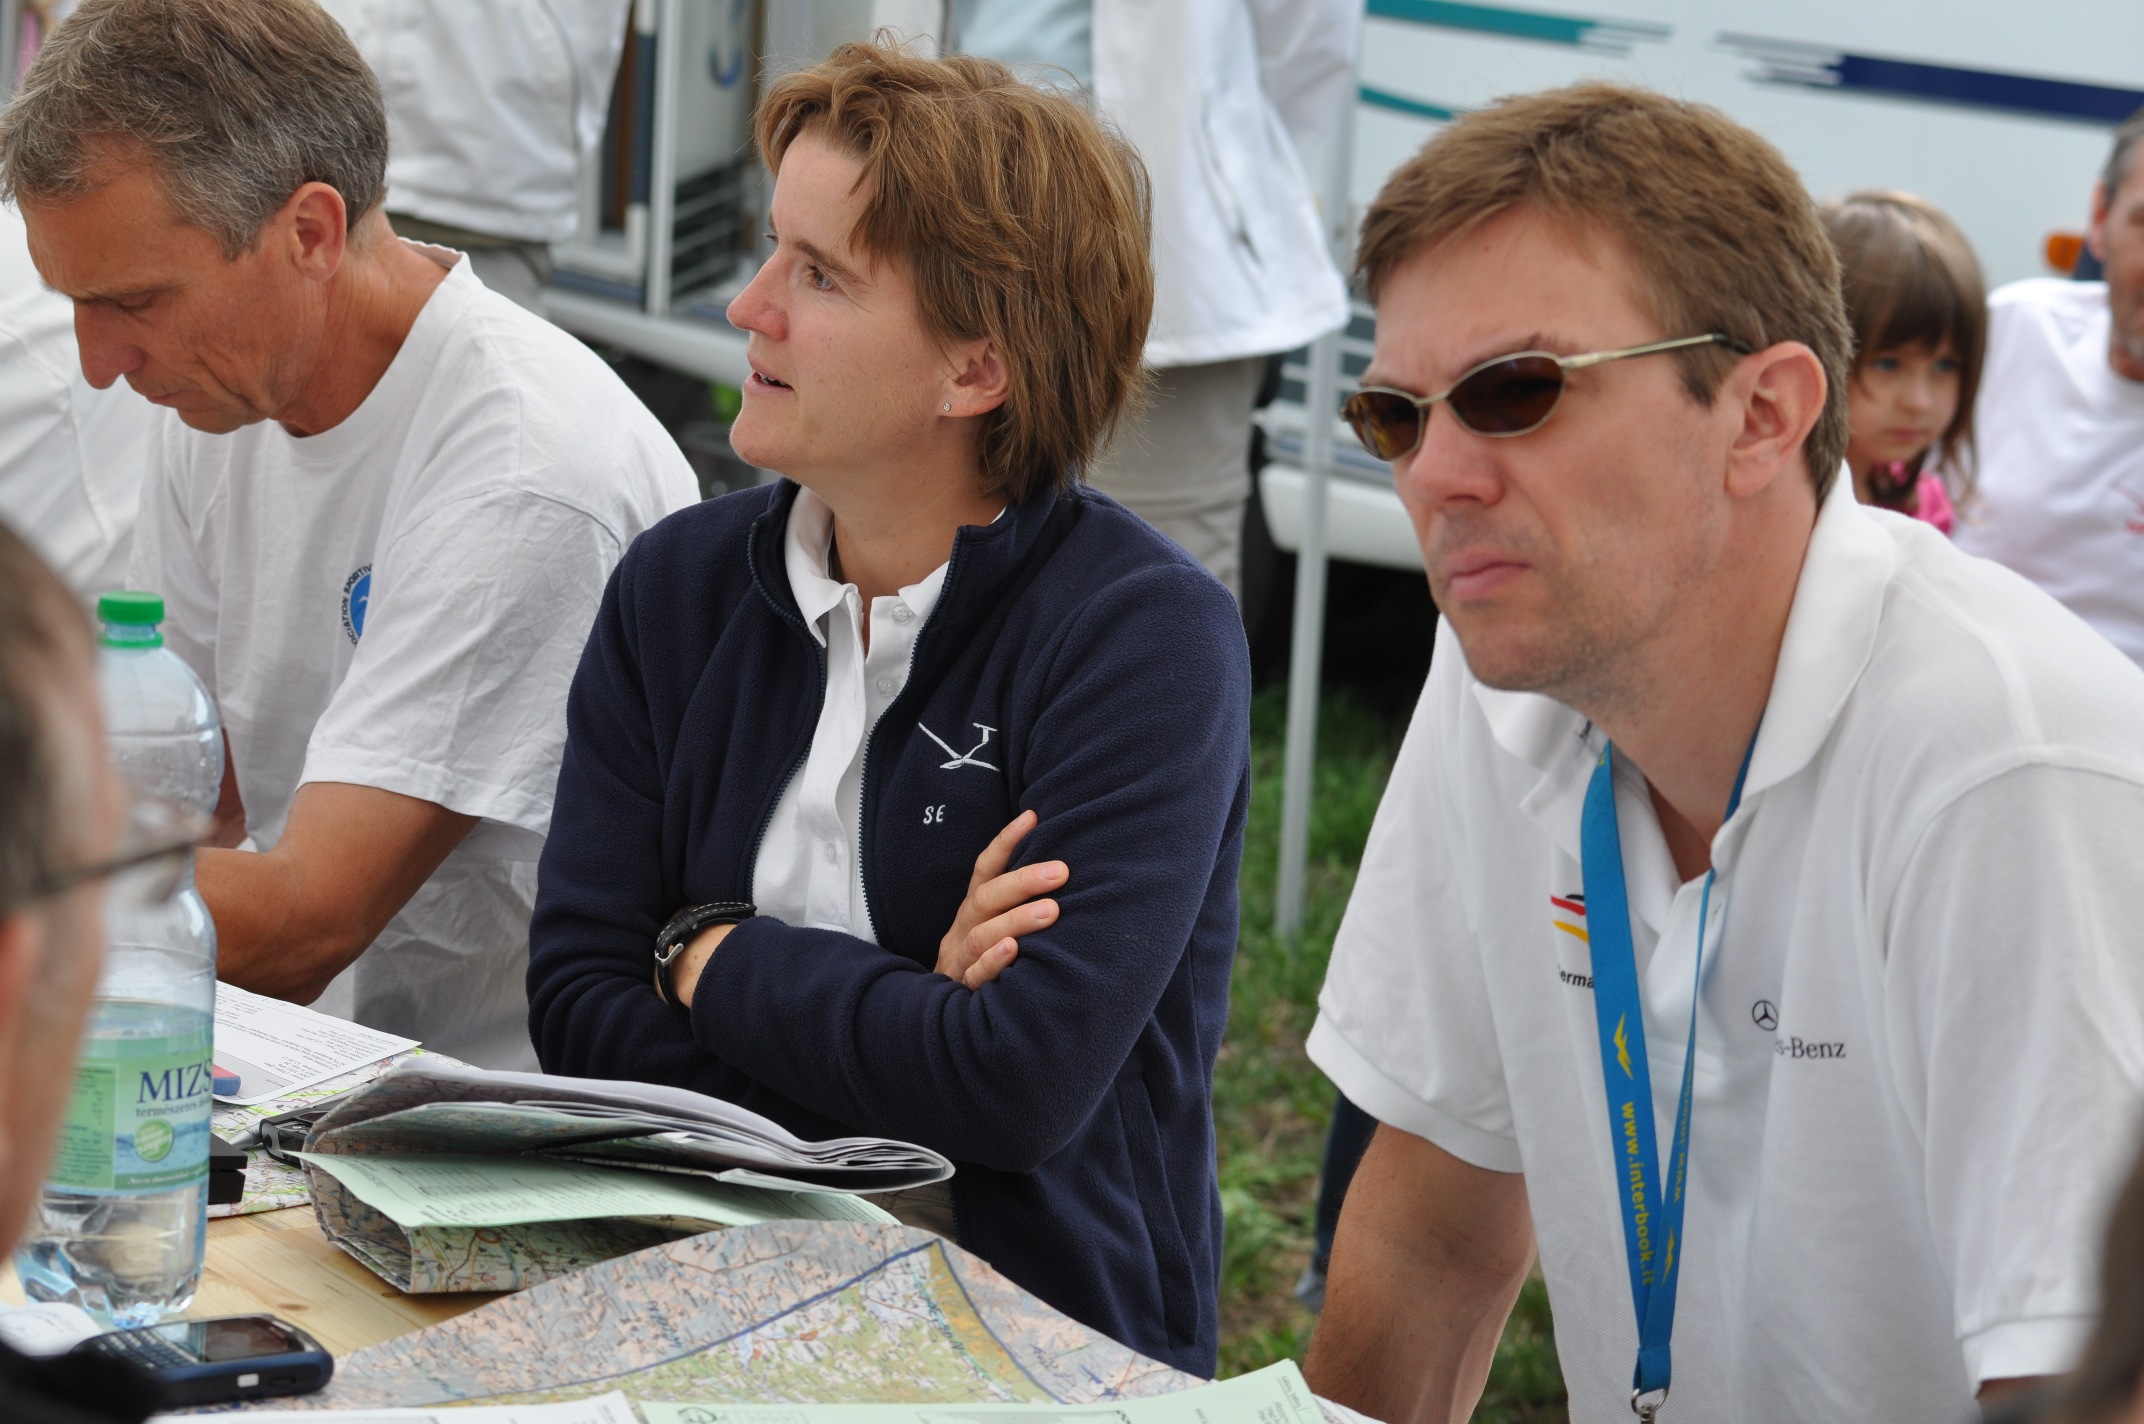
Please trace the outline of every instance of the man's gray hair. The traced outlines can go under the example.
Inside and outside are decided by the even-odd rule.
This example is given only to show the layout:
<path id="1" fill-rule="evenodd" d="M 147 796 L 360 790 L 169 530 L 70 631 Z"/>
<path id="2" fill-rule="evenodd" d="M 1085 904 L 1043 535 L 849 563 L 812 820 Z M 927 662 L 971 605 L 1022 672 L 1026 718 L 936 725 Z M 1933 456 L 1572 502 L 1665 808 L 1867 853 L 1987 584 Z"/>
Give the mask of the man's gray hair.
<path id="1" fill-rule="evenodd" d="M 2129 175 L 2130 161 L 2139 139 L 2144 137 L 2144 108 L 2140 108 L 2126 119 L 2115 131 L 2112 148 L 2101 176 L 2101 183 L 2105 202 L 2111 206 L 2116 191 Z"/>
<path id="2" fill-rule="evenodd" d="M 88 190 L 100 159 L 147 159 L 180 221 L 209 231 L 233 260 L 252 245 L 266 223 L 305 182 L 322 181 L 342 195 L 351 229 L 384 199 L 388 131 L 378 83 L 343 30 L 314 0 L 86 0 L 47 39 L 0 119 L 0 201 L 67 202 Z"/>

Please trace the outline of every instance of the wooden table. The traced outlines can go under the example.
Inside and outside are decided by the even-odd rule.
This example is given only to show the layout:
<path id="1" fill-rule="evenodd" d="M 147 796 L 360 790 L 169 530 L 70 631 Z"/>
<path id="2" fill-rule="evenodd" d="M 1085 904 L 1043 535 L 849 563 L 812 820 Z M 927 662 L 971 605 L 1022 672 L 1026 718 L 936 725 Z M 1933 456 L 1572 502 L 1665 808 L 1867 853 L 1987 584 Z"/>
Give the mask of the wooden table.
<path id="1" fill-rule="evenodd" d="M 268 1312 L 303 1327 L 336 1357 L 459 1315 L 496 1298 L 494 1293 L 415 1295 L 403 1294 L 322 1236 L 312 1210 L 302 1207 L 209 1221 L 206 1262 L 199 1290 L 188 1316 L 199 1317 Z M 0 1281 L 0 1299 L 19 1304 L 22 1297 L 11 1263 Z"/>

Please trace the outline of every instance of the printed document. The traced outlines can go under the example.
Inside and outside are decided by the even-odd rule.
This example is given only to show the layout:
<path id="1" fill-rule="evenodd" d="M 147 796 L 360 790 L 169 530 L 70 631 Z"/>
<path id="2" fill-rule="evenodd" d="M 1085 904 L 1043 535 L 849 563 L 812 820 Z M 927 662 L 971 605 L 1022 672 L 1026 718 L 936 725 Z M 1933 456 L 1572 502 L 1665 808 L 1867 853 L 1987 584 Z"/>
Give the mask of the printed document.
<path id="1" fill-rule="evenodd" d="M 417 1046 L 418 1041 L 389 1034 L 292 1004 L 217 982 L 213 1058 L 217 1065 L 241 1076 L 237 1094 L 216 1096 L 219 1103 L 250 1105 L 268 1101 L 380 1061 Z"/>

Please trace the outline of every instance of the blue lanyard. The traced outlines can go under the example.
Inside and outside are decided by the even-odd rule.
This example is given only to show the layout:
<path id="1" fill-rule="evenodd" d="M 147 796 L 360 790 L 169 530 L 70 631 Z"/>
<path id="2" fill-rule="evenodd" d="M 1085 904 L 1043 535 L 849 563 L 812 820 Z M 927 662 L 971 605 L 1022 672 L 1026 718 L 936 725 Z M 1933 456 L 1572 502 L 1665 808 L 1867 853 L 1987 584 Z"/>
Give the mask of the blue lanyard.
<path id="1" fill-rule="evenodd" d="M 1708 869 L 1702 890 L 1690 1022 L 1667 1177 L 1660 1170 L 1649 1069 L 1613 785 L 1613 745 L 1601 754 L 1587 790 L 1581 829 L 1582 866 L 1598 1034 L 1613 1156 L 1618 1165 L 1619 1197 L 1639 1344 L 1633 1381 L 1632 1409 L 1649 1424 L 1666 1397 L 1671 1376 L 1670 1342 L 1675 1311 L 1694 1084 L 1694 1052 L 1705 933 L 1715 872 Z M 1736 779 L 1725 819 L 1731 819 L 1739 804 L 1755 743 L 1754 735 Z"/>

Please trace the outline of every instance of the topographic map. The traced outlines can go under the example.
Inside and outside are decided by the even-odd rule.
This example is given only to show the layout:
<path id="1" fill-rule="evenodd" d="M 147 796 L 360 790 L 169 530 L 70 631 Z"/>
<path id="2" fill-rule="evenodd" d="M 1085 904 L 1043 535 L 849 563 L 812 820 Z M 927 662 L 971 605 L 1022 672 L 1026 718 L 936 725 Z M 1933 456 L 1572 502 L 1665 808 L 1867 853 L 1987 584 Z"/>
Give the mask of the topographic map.
<path id="1" fill-rule="evenodd" d="M 1168 1393 L 1202 1383 L 1071 1321 L 950 1242 L 914 1228 L 850 1222 L 781 1221 L 690 1237 L 602 1263 L 489 1304 L 459 1318 L 349 1355 L 324 1392 L 274 1404 L 281 1410 L 557 1402 L 621 1390 L 631 1399 L 710 1404 L 756 1402 L 1096 1403 Z"/>
<path id="2" fill-rule="evenodd" d="M 304 1168 L 276 1160 L 258 1145 L 257 1128 L 263 1119 L 334 1098 L 371 1082 L 401 1063 L 427 1057 L 436 1062 L 458 1063 L 445 1055 L 429 1054 L 422 1047 L 406 1050 L 324 1082 L 263 1103 L 244 1105 L 217 1102 L 212 1112 L 212 1130 L 227 1142 L 246 1148 L 248 1156 L 243 1200 L 209 1207 L 210 1217 L 242 1215 L 306 1205 L 311 1199 L 311 1187 Z"/>

